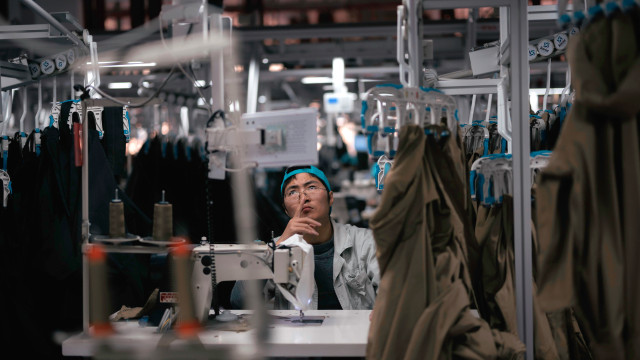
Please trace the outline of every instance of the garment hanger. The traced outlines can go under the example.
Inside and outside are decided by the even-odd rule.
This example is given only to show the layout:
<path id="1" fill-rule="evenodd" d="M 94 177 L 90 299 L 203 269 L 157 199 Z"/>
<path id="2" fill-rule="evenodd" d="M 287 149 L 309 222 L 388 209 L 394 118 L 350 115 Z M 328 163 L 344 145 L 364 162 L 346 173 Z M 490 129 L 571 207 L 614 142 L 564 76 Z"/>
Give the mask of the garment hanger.
<path id="1" fill-rule="evenodd" d="M 41 145 L 41 132 L 39 126 L 39 116 L 42 110 L 42 84 L 40 79 L 38 82 L 38 105 L 37 110 L 34 117 L 34 140 L 33 144 L 34 148 L 32 150 L 38 156 L 40 155 Z"/>
<path id="2" fill-rule="evenodd" d="M 24 120 L 26 119 L 27 109 L 27 99 L 28 89 L 26 85 L 22 88 L 22 112 L 21 116 L 19 120 L 19 131 L 18 136 L 20 140 L 20 148 L 23 149 L 25 145 L 27 140 L 27 136 L 24 130 Z"/>
<path id="3" fill-rule="evenodd" d="M 8 158 L 9 138 L 6 134 L 7 127 L 12 115 L 13 90 L 9 90 L 2 93 L 2 100 L 3 104 L 2 109 L 3 126 L 2 130 L 2 134 L 0 138 L 0 147 L 2 155 L 2 170 L 6 171 L 7 169 Z"/>

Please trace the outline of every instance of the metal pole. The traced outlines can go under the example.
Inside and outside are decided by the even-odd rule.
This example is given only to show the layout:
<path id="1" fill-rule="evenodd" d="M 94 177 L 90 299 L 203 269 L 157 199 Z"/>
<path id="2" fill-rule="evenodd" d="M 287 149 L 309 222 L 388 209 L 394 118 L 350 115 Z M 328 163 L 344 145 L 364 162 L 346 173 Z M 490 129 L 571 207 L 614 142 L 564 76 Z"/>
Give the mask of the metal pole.
<path id="1" fill-rule="evenodd" d="M 89 291 L 89 282 L 88 265 L 86 257 L 84 253 L 89 245 L 90 230 L 89 213 L 89 161 L 88 132 L 89 128 L 87 118 L 87 108 L 89 105 L 87 100 L 82 100 L 82 132 L 81 136 L 82 146 L 82 170 L 81 174 L 82 206 L 82 232 L 83 286 L 83 329 L 86 335 L 89 331 L 89 316 L 90 312 Z"/>
<path id="2" fill-rule="evenodd" d="M 510 40 L 511 63 L 510 84 L 513 136 L 514 227 L 515 278 L 516 301 L 518 332 L 520 338 L 526 346 L 526 359 L 534 359 L 533 313 L 532 262 L 531 216 L 530 140 L 528 118 L 529 64 L 526 56 L 528 41 L 527 3 L 520 0 L 512 0 L 509 10 L 508 25 Z"/>
<path id="3" fill-rule="evenodd" d="M 248 89 L 247 98 L 246 113 L 255 113 L 257 109 L 257 103 L 259 84 L 259 80 L 260 70 L 258 62 L 255 56 L 250 60 L 248 76 Z"/>
<path id="4" fill-rule="evenodd" d="M 212 107 L 213 111 L 221 109 L 225 112 L 224 93 L 224 56 L 223 51 L 212 51 L 210 59 L 211 91 L 211 99 L 212 103 L 207 105 Z M 210 17 L 210 31 L 214 34 L 220 34 L 223 32 L 221 14 L 217 13 L 213 13 Z"/>

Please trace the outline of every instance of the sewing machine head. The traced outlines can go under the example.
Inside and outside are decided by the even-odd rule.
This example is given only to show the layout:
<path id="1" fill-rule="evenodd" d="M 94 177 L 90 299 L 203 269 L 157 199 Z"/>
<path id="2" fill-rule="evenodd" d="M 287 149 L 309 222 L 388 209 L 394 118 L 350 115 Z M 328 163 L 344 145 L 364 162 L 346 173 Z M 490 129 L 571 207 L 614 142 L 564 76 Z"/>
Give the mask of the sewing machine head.
<path id="1" fill-rule="evenodd" d="M 211 245 L 206 243 L 195 248 L 192 252 L 192 257 L 194 265 L 192 276 L 192 287 L 194 295 L 194 304 L 198 318 L 202 323 L 208 319 L 213 294 L 212 289 L 212 284 L 227 281 L 271 279 L 276 283 L 284 286 L 288 289 L 295 288 L 298 283 L 304 262 L 304 255 L 302 249 L 295 247 L 289 248 L 283 247 L 274 249 L 264 243 L 248 244 L 219 244 Z"/>

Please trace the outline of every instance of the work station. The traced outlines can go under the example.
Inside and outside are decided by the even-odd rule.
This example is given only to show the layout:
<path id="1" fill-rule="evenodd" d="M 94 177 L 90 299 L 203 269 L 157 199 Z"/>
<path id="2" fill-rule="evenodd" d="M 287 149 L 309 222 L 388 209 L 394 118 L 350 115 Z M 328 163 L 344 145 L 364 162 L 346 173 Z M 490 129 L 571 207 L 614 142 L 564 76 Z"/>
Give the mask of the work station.
<path id="1" fill-rule="evenodd" d="M 513 0 L 7 0 L 0 5 L 0 183 L 3 189 L 0 222 L 2 308 L 7 309 L 2 337 L 7 353 L 45 359 L 325 359 L 634 359 L 640 357 L 636 234 L 640 231 L 640 131 L 638 125 L 640 106 L 640 1 Z"/>

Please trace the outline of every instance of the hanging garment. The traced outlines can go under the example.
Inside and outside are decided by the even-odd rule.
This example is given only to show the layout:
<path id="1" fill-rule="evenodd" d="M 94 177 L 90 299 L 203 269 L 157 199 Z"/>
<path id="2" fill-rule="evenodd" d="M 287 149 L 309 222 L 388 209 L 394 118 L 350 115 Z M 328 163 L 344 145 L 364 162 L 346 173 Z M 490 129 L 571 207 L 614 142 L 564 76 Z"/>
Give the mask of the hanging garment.
<path id="1" fill-rule="evenodd" d="M 548 166 L 541 174 L 537 190 L 537 232 L 539 240 L 538 273 L 539 299 L 546 312 L 565 309 L 573 305 L 577 315 L 589 338 L 595 359 L 636 359 L 640 353 L 640 285 L 638 275 L 640 267 L 637 257 L 640 252 L 637 236 L 640 231 L 638 216 L 640 212 L 640 139 L 638 123 L 640 108 L 640 64 L 634 26 L 629 13 L 620 13 L 612 18 L 603 18 L 593 22 L 570 42 L 567 54 L 574 77 L 572 81 L 576 90 L 574 102 Z M 638 8 L 634 7 L 632 15 L 637 16 Z"/>
<path id="2" fill-rule="evenodd" d="M 426 137 L 422 127 L 412 125 L 401 128 L 399 147 L 395 163 L 388 175 L 380 206 L 370 221 L 377 247 L 377 256 L 381 273 L 381 281 L 373 311 L 366 353 L 368 359 L 433 359 L 457 357 L 483 359 L 495 358 L 499 354 L 523 354 L 524 346 L 511 335 L 492 331 L 482 319 L 474 317 L 470 312 L 472 287 L 469 272 L 466 236 L 471 239 L 464 209 L 470 209 L 470 204 L 465 202 L 465 180 L 464 161 L 458 138 L 447 137 L 437 140 L 432 136 Z M 457 193 L 449 193 L 450 187 L 460 185 Z"/>
<path id="3" fill-rule="evenodd" d="M 504 195 L 501 205 L 489 207 L 483 206 L 479 207 L 476 229 L 476 238 L 482 248 L 482 268 L 484 296 L 488 306 L 489 312 L 485 318 L 493 329 L 504 331 L 517 335 L 515 280 L 514 266 L 515 264 L 513 218 L 513 198 L 509 195 Z M 590 359 L 590 354 L 579 327 L 574 322 L 573 313 L 570 309 L 549 313 L 543 311 L 538 300 L 533 298 L 534 334 L 535 342 L 534 355 L 535 359 Z M 536 289 L 534 282 L 534 294 Z"/>

